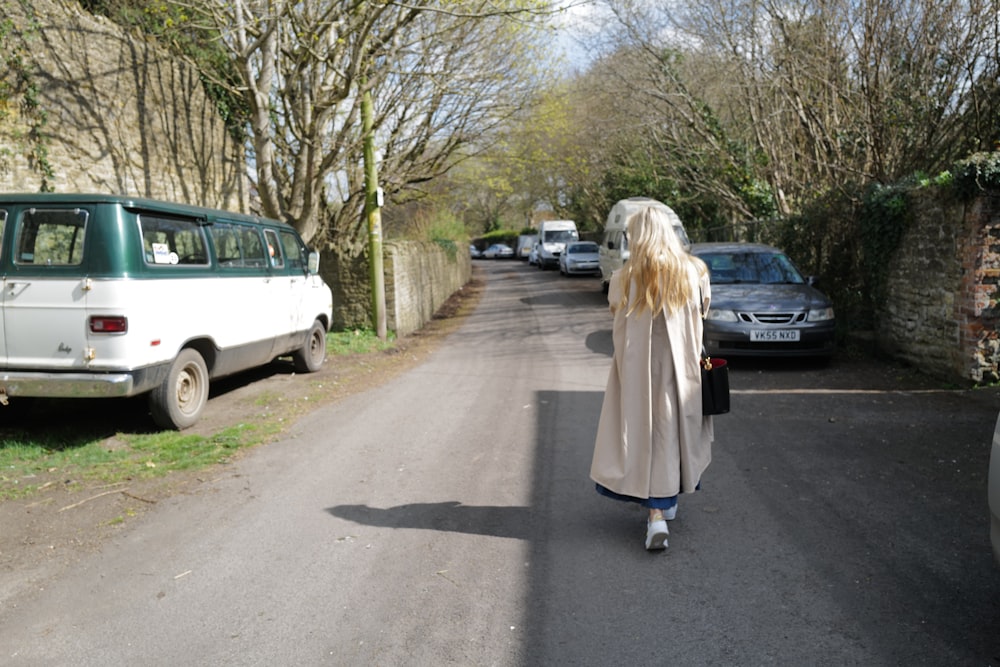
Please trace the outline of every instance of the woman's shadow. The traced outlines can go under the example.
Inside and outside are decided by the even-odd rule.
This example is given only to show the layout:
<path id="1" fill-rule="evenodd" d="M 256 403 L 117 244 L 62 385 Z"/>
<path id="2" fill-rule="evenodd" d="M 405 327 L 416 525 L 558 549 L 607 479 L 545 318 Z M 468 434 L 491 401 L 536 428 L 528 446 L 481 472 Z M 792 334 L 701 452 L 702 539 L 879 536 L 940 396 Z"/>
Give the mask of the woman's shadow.
<path id="1" fill-rule="evenodd" d="M 360 524 L 383 527 L 433 530 L 513 538 L 526 540 L 531 538 L 534 520 L 528 507 L 466 506 L 455 500 L 433 503 L 413 503 L 383 509 L 360 505 L 340 505 L 324 509 L 331 515 Z"/>

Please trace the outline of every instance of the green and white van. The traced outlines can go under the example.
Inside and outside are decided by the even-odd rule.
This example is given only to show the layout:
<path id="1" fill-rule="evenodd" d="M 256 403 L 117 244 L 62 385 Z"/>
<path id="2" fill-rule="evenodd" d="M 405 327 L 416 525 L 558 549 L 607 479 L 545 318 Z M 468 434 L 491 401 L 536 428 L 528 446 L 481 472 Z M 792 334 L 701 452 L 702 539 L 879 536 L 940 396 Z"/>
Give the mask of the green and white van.
<path id="1" fill-rule="evenodd" d="M 210 380 L 265 364 L 280 356 L 291 355 L 297 371 L 317 371 L 325 359 L 327 331 L 332 317 L 332 292 L 318 274 L 318 253 L 309 251 L 293 227 L 280 222 L 224 211 L 125 196 L 73 194 L 0 194 L 0 274 L 2 281 L 0 344 L 0 404 L 23 397 L 124 397 L 148 393 L 153 420 L 163 428 L 183 429 L 196 423 L 207 402 Z"/>

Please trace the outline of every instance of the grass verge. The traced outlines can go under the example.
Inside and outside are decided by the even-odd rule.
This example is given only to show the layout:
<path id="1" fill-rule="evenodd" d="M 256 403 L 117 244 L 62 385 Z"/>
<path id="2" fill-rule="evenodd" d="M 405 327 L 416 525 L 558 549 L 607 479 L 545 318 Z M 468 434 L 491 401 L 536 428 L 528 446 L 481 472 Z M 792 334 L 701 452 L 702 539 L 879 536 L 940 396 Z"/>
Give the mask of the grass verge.
<path id="1" fill-rule="evenodd" d="M 10 421 L 0 427 L 0 501 L 28 497 L 53 484 L 74 485 L 115 484 L 126 481 L 162 477 L 174 471 L 198 469 L 229 461 L 240 450 L 256 446 L 274 438 L 295 418 L 329 396 L 338 383 L 313 380 L 311 375 L 306 382 L 298 382 L 295 392 L 259 391 L 253 400 L 252 410 L 235 424 L 228 424 L 207 432 L 154 431 L 146 410 L 144 398 L 128 399 L 37 399 L 29 413 L 18 419 L 11 415 L 2 415 Z M 375 362 L 380 353 L 392 352 L 398 344 L 393 336 L 383 342 L 372 331 L 355 330 L 327 334 L 328 362 L 336 366 L 347 359 L 364 366 L 366 357 Z"/>

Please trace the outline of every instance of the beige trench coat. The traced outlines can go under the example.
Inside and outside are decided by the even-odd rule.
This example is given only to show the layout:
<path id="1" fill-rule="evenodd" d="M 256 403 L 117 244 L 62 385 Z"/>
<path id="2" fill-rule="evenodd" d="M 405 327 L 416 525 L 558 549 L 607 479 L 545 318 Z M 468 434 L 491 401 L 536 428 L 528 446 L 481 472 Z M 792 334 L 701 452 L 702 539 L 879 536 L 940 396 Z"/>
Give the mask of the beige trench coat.
<path id="1" fill-rule="evenodd" d="M 699 305 L 697 296 L 685 307 L 669 315 L 662 313 L 654 319 L 647 309 L 626 316 L 627 307 L 615 309 L 623 293 L 621 271 L 615 272 L 610 279 L 608 298 L 614 315 L 613 335 L 614 353 L 597 432 L 590 478 L 613 492 L 637 498 L 666 498 L 694 491 L 711 460 L 711 444 L 714 438 L 712 418 L 702 415 L 699 363 L 703 330 L 702 312 L 707 310 L 711 294 L 707 271 L 699 270 L 699 263 L 692 262 L 689 274 L 694 294 L 701 294 L 703 303 Z M 638 289 L 630 290 L 633 300 Z"/>

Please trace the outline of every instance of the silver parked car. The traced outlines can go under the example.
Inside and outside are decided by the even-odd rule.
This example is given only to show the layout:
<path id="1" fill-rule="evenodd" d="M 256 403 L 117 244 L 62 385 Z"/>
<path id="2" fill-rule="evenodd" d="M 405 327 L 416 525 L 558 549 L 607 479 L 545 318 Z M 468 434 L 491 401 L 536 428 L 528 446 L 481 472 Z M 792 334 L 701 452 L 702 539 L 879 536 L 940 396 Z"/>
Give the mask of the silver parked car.
<path id="1" fill-rule="evenodd" d="M 600 273 L 599 258 L 599 248 L 598 243 L 587 241 L 567 243 L 564 251 L 559 258 L 560 273 L 564 275 L 581 274 L 594 275 Z"/>
<path id="2" fill-rule="evenodd" d="M 537 266 L 538 262 L 538 257 L 539 243 L 536 241 L 532 246 L 529 253 L 528 258 L 528 264 L 531 266 Z"/>
<path id="3" fill-rule="evenodd" d="M 491 259 L 502 258 L 510 258 L 514 257 L 514 250 L 506 244 L 499 243 L 490 245 L 482 254 L 482 257 Z"/>
<path id="4" fill-rule="evenodd" d="M 829 357 L 835 352 L 835 325 L 834 310 L 829 299 L 804 277 L 784 253 L 773 247 L 761 244 L 737 243 L 701 243 L 692 245 L 690 251 L 708 264 L 712 291 L 711 307 L 705 318 L 705 346 L 709 355 L 722 357 L 743 356 L 802 356 Z"/>

